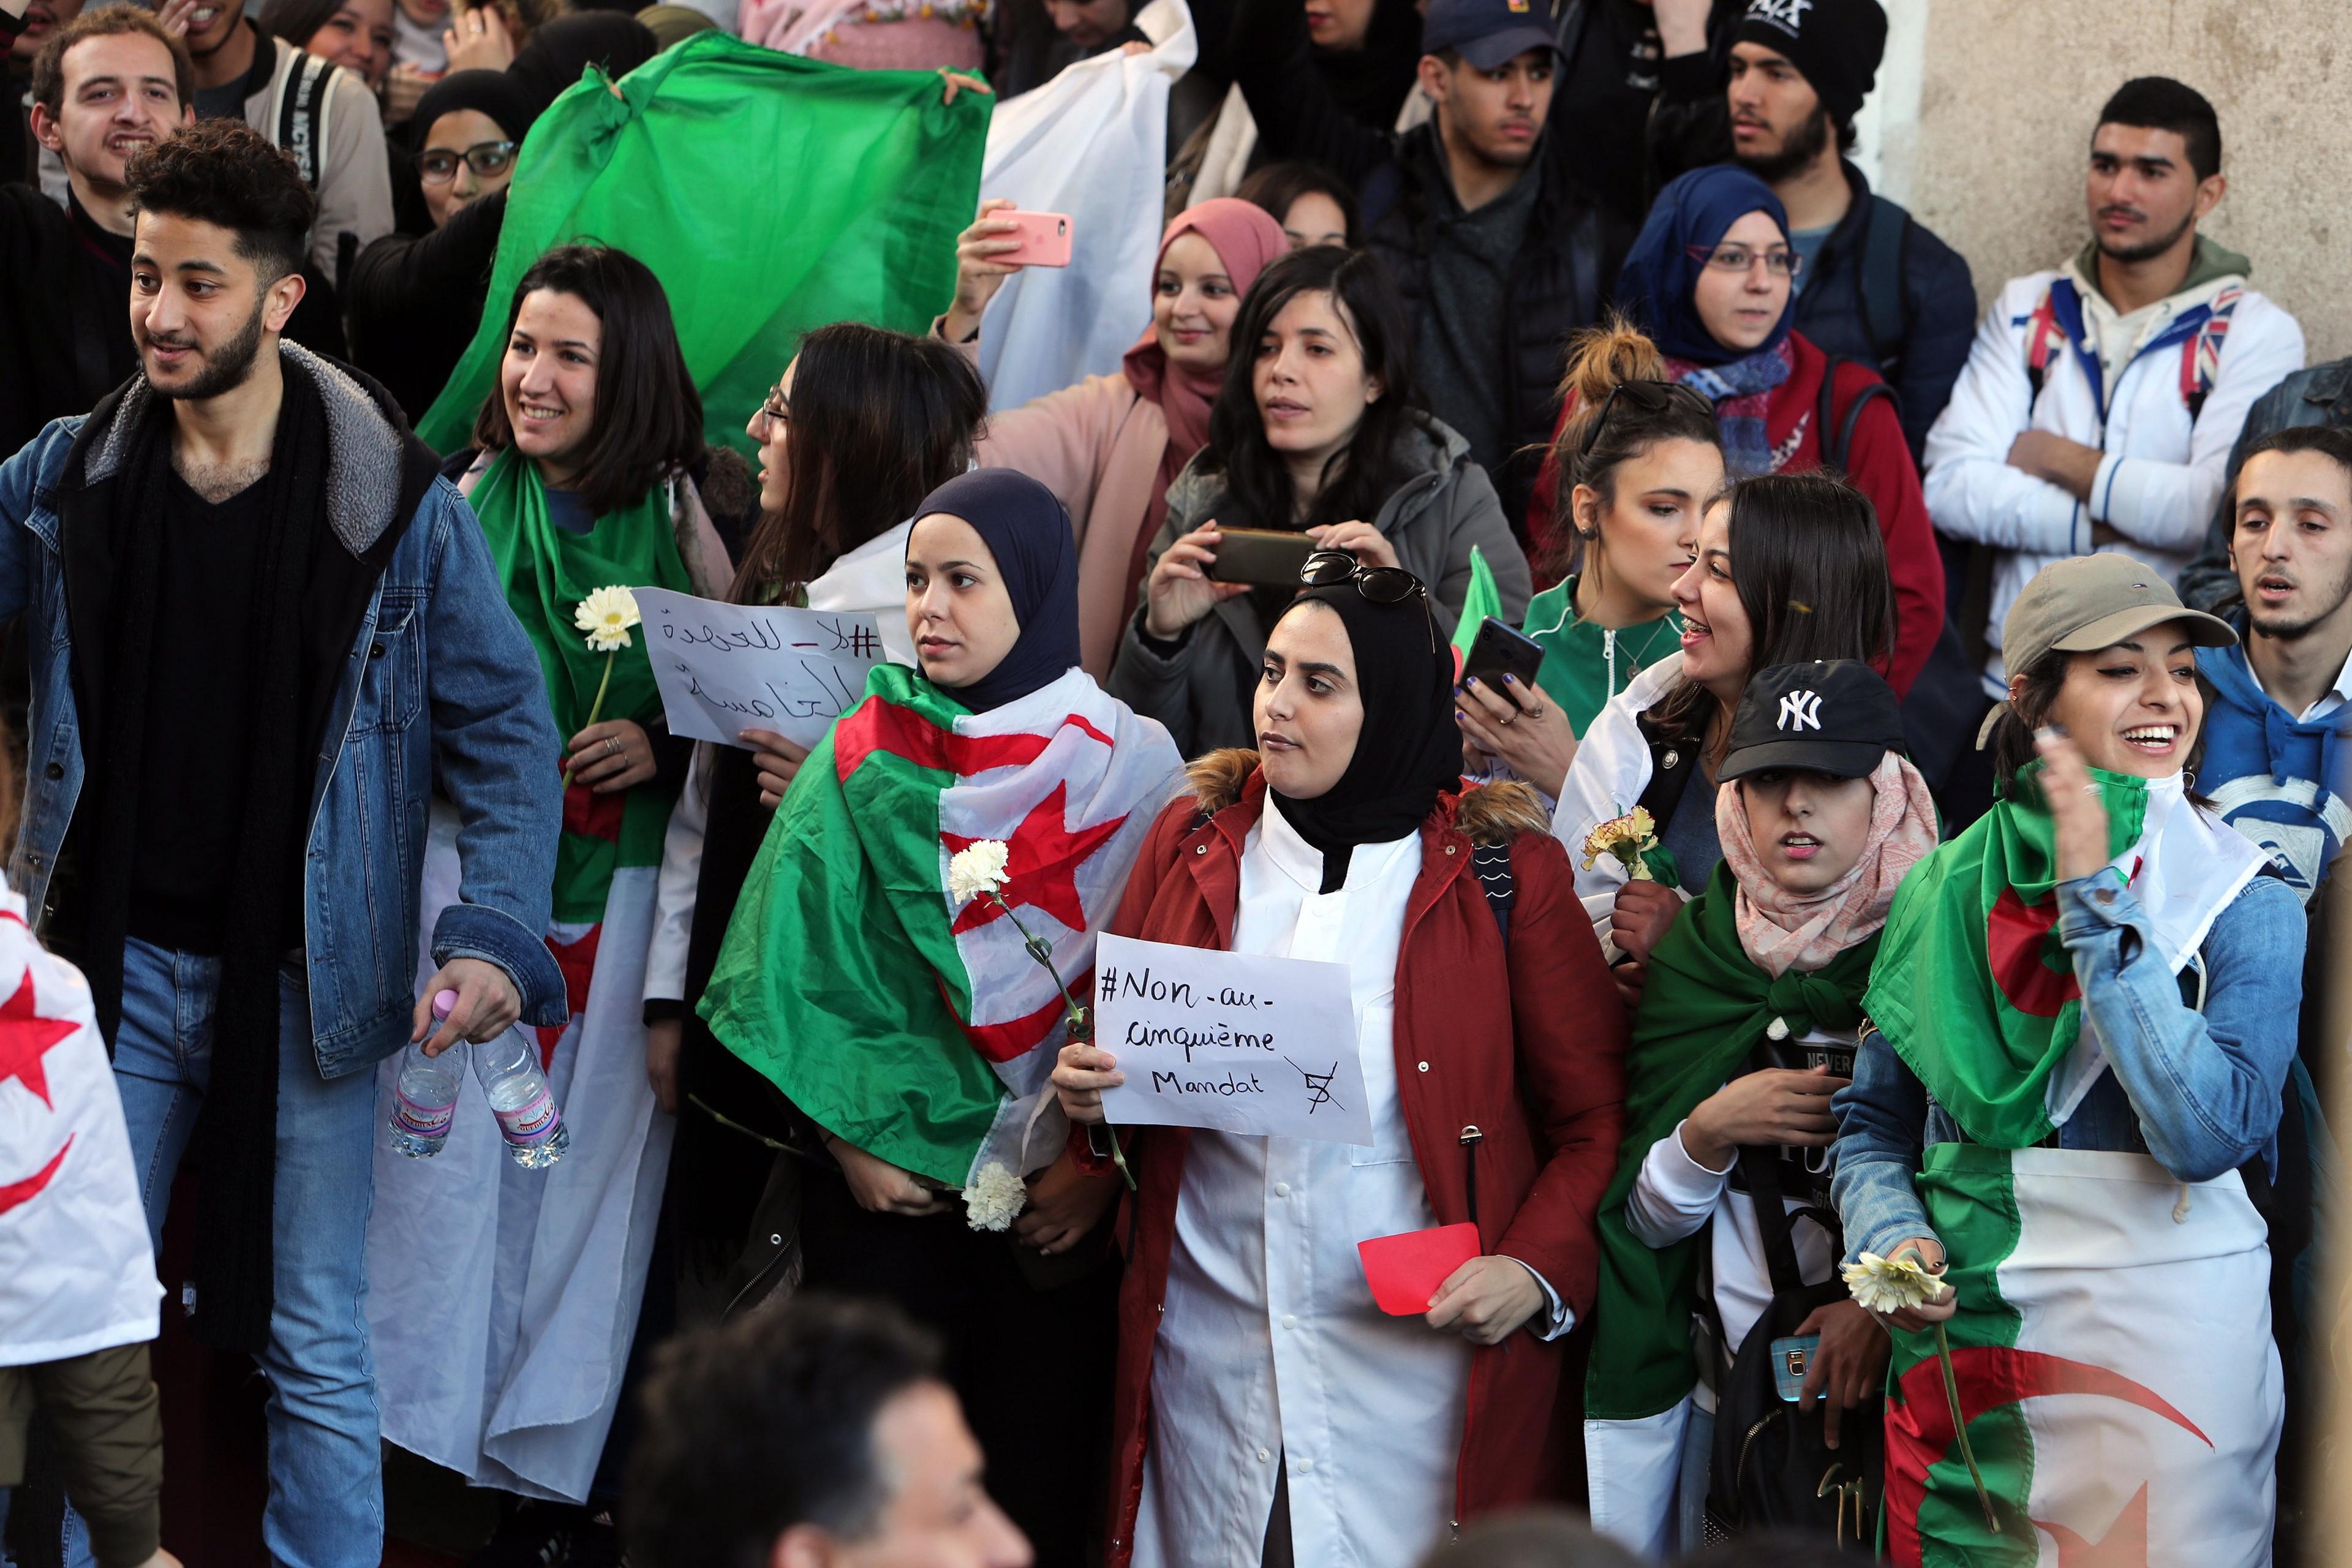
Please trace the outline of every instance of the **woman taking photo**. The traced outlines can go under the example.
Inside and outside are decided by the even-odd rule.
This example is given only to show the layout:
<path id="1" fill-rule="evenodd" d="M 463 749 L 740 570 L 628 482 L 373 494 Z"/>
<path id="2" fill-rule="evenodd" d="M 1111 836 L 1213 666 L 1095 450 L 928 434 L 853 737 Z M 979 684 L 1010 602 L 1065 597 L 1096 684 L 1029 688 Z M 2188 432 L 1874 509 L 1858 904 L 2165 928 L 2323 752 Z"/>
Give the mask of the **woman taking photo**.
<path id="1" fill-rule="evenodd" d="M 1988 813 L 1913 871 L 1891 913 L 1864 1005 L 1869 1016 L 1852 1085 L 1840 1092 L 1835 1196 L 1851 1250 L 1913 1259 L 1941 1277 L 1940 1298 L 1896 1313 L 1885 1521 L 1895 1561 L 1957 1561 L 1991 1552 L 1990 1532 L 2029 1542 L 2043 1531 L 2068 1552 L 2105 1541 L 2154 1564 L 2268 1564 L 2283 1385 L 2269 1310 L 2273 1259 L 2248 1184 L 2268 1187 L 2295 1037 L 2304 924 L 2294 895 L 2255 848 L 2189 793 L 2204 710 L 2196 652 L 2234 640 L 2225 622 L 2183 608 L 2163 576 L 2127 556 L 2109 552 L 2052 564 L 2026 587 L 2003 622 L 2010 694 L 1987 724 L 2001 796 Z M 1984 1500 L 1950 1451 L 1954 1424 L 1932 1326 L 1946 1326 Z M 2035 1394 L 2080 1392 L 2061 1421 L 2023 1415 Z"/>
<path id="2" fill-rule="evenodd" d="M 1480 550 L 1500 592 L 1502 617 L 1516 623 L 1527 605 L 1530 576 L 1490 482 L 1456 433 L 1413 405 L 1406 355 L 1410 336 L 1393 285 L 1377 258 L 1321 246 L 1286 255 L 1267 268 L 1245 300 L 1233 332 L 1235 351 L 1210 421 L 1209 443 L 1169 491 L 1169 514 L 1151 547 L 1143 602 L 1126 624 L 1109 689 L 1140 710 L 1162 721 L 1187 755 L 1252 742 L 1252 702 L 1268 628 L 1295 594 L 1296 584 L 1220 582 L 1214 574 L 1221 528 L 1302 531 L 1319 547 L 1347 551 L 1364 565 L 1400 567 L 1427 584 L 1441 645 L 1450 640 L 1472 577 L 1471 551 Z"/>
<path id="3" fill-rule="evenodd" d="M 1523 630 L 1546 650 L 1532 690 L 1507 675 L 1498 689 L 1475 678 L 1460 686 L 1461 730 L 1473 744 L 1556 800 L 1580 736 L 1605 705 L 1643 668 L 1676 650 L 1682 625 L 1675 610 L 1673 586 L 1692 563 L 1702 509 L 1723 486 L 1723 460 L 1714 411 L 1703 395 L 1664 380 L 1664 364 L 1649 341 L 1619 321 L 1584 333 L 1573 346 L 1561 394 L 1570 411 L 1552 446 L 1552 465 L 1569 479 L 1555 529 L 1552 567 L 1563 579 L 1530 601 Z"/>
<path id="4" fill-rule="evenodd" d="M 665 1209 L 684 1248 L 681 1268 L 733 1264 L 774 1155 L 758 1138 L 790 1143 L 809 1131 L 767 1081 L 719 1043 L 691 1006 L 701 995 L 769 822 L 808 752 L 775 732 L 747 727 L 735 746 L 698 745 L 667 829 L 656 923 L 645 986 L 649 1073 L 661 1106 L 680 1115 Z M 805 334 L 774 390 L 746 427 L 759 446 L 761 518 L 727 596 L 736 604 L 799 605 L 809 584 L 841 557 L 897 529 L 929 492 L 967 469 L 985 406 L 985 390 L 965 359 L 944 344 L 847 321 Z"/>
<path id="5" fill-rule="evenodd" d="M 1790 244 L 1782 204 L 1762 179 L 1734 164 L 1694 169 L 1662 190 L 1623 267 L 1615 297 L 1664 355 L 1666 377 L 1702 393 L 1716 406 L 1729 477 L 1837 468 L 1874 506 L 1893 577 L 1898 620 L 1888 679 L 1899 695 L 1906 694 L 1938 638 L 1944 616 L 1943 569 L 1914 463 L 1893 401 L 1870 368 L 1843 361 L 1825 390 L 1830 360 L 1791 326 L 1801 258 Z M 1558 472 L 1549 460 L 1528 520 L 1533 538 L 1550 526 Z"/>
<path id="6" fill-rule="evenodd" d="M 344 293 L 353 363 L 383 382 L 415 424 L 431 407 L 478 328 L 503 221 L 516 154 L 535 117 L 530 92 L 502 71 L 467 70 L 447 75 L 424 93 L 409 129 L 415 171 L 432 227 L 423 234 L 394 233 L 373 239 L 356 258 Z"/>
<path id="7" fill-rule="evenodd" d="M 1540 1500 L 1559 1479 L 1549 1442 L 1561 1390 L 1559 1335 L 1587 1309 L 1596 1265 L 1592 1214 L 1617 1153 L 1623 1017 L 1536 800 L 1517 783 L 1459 789 L 1459 740 L 1451 721 L 1452 658 L 1417 579 L 1334 550 L 1309 559 L 1308 584 L 1273 623 L 1252 704 L 1258 750 L 1214 752 L 1192 765 L 1192 793 L 1160 813 L 1112 930 L 1155 942 L 1346 964 L 1374 1145 L 1144 1127 L 1129 1135 L 1126 1158 L 1139 1183 L 1119 1317 L 1112 1564 L 1411 1563 L 1455 1520 Z M 1419 1317 L 1386 1317 L 1374 1305 L 1355 1248 L 1373 1237 L 1465 1222 L 1477 1226 L 1479 1255 L 1453 1271 Z M 1112 1051 L 1065 1046 L 1054 1081 L 1073 1121 L 1100 1121 L 1100 1090 L 1124 1081 Z M 1481 874 L 1510 887 L 1507 913 Z"/>
<path id="8" fill-rule="evenodd" d="M 1826 1150 L 1836 1136 L 1830 1095 L 1848 1081 L 1863 997 L 1889 906 L 1906 872 L 1937 845 L 1936 813 L 1924 779 L 1901 753 L 1902 717 L 1890 687 L 1864 664 L 1827 660 L 1762 670 L 1740 700 L 1714 806 L 1726 858 L 1657 945 L 1626 1058 L 1627 1136 L 1600 1218 L 1604 1252 L 1586 1396 L 1588 1473 L 1594 1525 L 1657 1562 L 1702 1545 L 1717 1406 L 1750 1338 L 1821 1335 L 1797 1407 L 1808 1439 L 1817 1429 L 1830 1449 L 1876 1412 L 1848 1414 L 1876 1395 L 1887 1359 L 1886 1335 L 1834 1282 L 1842 1240 L 1821 1218 L 1831 1212 Z M 1796 1281 L 1829 1300 L 1785 1299 L 1775 1279 Z M 1780 721 L 1793 703 L 1819 727 L 1784 730 Z M 1693 1334 L 1693 1318 L 1711 1319 L 1717 1332 Z M 1727 1493 L 1736 1466 L 1712 1478 Z M 1868 1452 L 1864 1434 L 1844 1450 Z"/>
<path id="9" fill-rule="evenodd" d="M 1589 912 L 1620 961 L 1615 972 L 1630 1000 L 1639 994 L 1644 960 L 1685 899 L 1704 889 L 1722 857 L 1714 805 L 1733 713 L 1754 669 L 1820 658 L 1881 663 L 1892 636 L 1893 610 L 1884 552 L 1869 501 L 1850 487 L 1822 474 L 1767 475 L 1737 483 L 1705 511 L 1695 560 L 1673 588 L 1683 626 L 1679 652 L 1648 668 L 1609 704 L 1587 732 L 1563 784 L 1552 828 L 1580 862 L 1576 883 Z M 1624 860 L 1587 845 L 1590 833 L 1638 807 L 1649 813 L 1657 844 L 1643 858 L 1649 876 L 1633 879 Z"/>
<path id="10" fill-rule="evenodd" d="M 699 1007 L 713 1035 L 812 1122 L 826 1156 L 803 1173 L 800 1236 L 806 1288 L 888 1298 L 942 1334 L 950 1379 L 990 1458 L 990 1489 L 1048 1563 L 1081 1563 L 1091 1536 L 1092 1466 L 1104 1455 L 1114 1285 L 1105 1225 L 1116 1186 L 1077 1172 L 1046 1080 L 1065 1027 L 1062 980 L 1079 984 L 1155 811 L 1177 782 L 1181 763 L 1163 731 L 1105 695 L 1077 665 L 1075 549 L 1066 512 L 1043 485 L 1010 470 L 982 470 L 948 481 L 919 503 L 905 553 L 905 621 L 920 666 L 877 665 L 863 700 L 807 757 L 755 855 Z M 992 840 L 1010 847 L 1002 886 L 991 896 L 947 876 L 951 856 Z M 1025 935 L 1050 947 L 1052 973 L 1023 946 Z"/>
<path id="11" fill-rule="evenodd" d="M 1081 663 L 1097 679 L 1108 674 L 1125 618 L 1133 610 L 1148 547 L 1166 517 L 1168 488 L 1209 438 L 1210 413 L 1230 360 L 1233 328 L 1244 298 L 1265 265 L 1286 250 L 1282 232 L 1266 214 L 1248 203 L 1228 198 L 1206 202 L 1179 214 L 1165 228 L 1156 266 L 1150 326 L 1126 355 L 1120 374 L 1096 376 L 992 417 L 979 453 L 983 466 L 1015 468 L 1043 481 L 1068 509 L 1078 538 Z M 936 328 L 940 336 L 976 353 L 982 314 L 1006 278 L 1023 268 L 989 258 L 1016 247 L 1012 221 L 990 216 L 1015 204 L 992 197 L 960 238 L 957 297 Z"/>
<path id="12" fill-rule="evenodd" d="M 700 405 L 659 283 L 643 265 L 616 249 L 573 245 L 549 251 L 526 271 L 512 297 L 498 385 L 474 426 L 478 450 L 453 458 L 518 617 L 536 647 L 566 756 L 548 758 L 548 787 L 565 795 L 548 943 L 566 974 L 572 1020 L 530 1040 L 547 1069 L 570 1142 L 556 1177 L 514 1166 L 485 1119 L 459 1118 L 442 1153 L 429 1160 L 381 1159 L 371 1244 L 403 1262 L 370 1296 L 385 1427 L 392 1439 L 482 1484 L 585 1500 L 615 1406 L 646 1267 L 671 1131 L 646 1083 L 641 1001 L 663 834 L 690 747 L 667 736 L 643 632 L 613 654 L 591 647 L 577 621 L 583 601 L 604 588 L 656 586 L 715 597 L 731 568 L 688 471 L 704 457 Z M 426 863 L 425 908 L 454 899 L 454 822 L 436 816 Z"/>

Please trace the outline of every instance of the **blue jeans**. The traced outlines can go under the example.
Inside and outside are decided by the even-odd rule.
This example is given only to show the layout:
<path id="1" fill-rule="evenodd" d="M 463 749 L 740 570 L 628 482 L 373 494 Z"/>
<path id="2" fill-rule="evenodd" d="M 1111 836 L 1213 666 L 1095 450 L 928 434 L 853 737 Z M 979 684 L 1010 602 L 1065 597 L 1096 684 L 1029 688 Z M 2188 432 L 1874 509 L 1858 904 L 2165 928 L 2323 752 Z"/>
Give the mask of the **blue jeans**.
<path id="1" fill-rule="evenodd" d="M 268 1489 L 263 1540 L 275 1563 L 293 1568 L 373 1568 L 381 1562 L 383 1528 L 379 1411 L 364 1312 L 364 1241 L 372 1199 L 376 1075 L 364 1069 L 331 1080 L 320 1077 L 312 1048 L 306 981 L 299 967 L 279 970 L 279 1047 L 274 1222 L 274 1301 L 268 1345 L 257 1359 L 268 1380 Z M 209 1078 L 220 960 L 166 951 L 134 939 L 125 944 L 121 1025 L 116 1034 L 114 1067 L 149 1224 L 158 1247 L 173 1176 L 189 1141 Z M 86 1532 L 68 1515 L 68 1561 L 90 1562 Z"/>

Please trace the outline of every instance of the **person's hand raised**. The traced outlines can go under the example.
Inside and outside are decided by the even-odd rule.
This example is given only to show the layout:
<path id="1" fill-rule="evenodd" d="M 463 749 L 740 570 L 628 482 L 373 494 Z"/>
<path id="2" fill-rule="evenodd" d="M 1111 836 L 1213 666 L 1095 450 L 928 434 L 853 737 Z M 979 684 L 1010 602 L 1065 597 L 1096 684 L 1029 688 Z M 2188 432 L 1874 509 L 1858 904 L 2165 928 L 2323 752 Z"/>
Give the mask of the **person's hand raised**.
<path id="1" fill-rule="evenodd" d="M 1500 759 L 1517 775 L 1555 799 L 1559 796 L 1579 744 L 1563 711 L 1538 688 L 1521 684 L 1515 676 L 1505 675 L 1496 685 L 1490 677 L 1471 677 L 1455 689 L 1457 727 L 1486 755 Z"/>
<path id="2" fill-rule="evenodd" d="M 1146 584 L 1145 630 L 1163 642 L 1175 640 L 1186 628 L 1206 616 L 1217 603 L 1249 592 L 1249 584 L 1219 582 L 1208 576 L 1207 568 L 1214 564 L 1221 531 L 1213 519 L 1175 541 L 1153 566 Z"/>
<path id="3" fill-rule="evenodd" d="M 467 10 L 453 18 L 452 26 L 443 33 L 449 73 L 476 68 L 502 71 L 513 64 L 517 50 L 505 17 L 496 6 L 485 5 Z"/>
<path id="4" fill-rule="evenodd" d="M 2045 727 L 2036 732 L 2035 744 L 2045 767 L 2042 782 L 2045 800 L 2053 821 L 2058 874 L 2062 880 L 2073 880 L 2096 873 L 2109 863 L 2108 839 L 2110 824 L 2100 791 L 2077 745 L 2060 728 Z"/>
<path id="5" fill-rule="evenodd" d="M 1305 531 L 1318 549 L 1346 551 L 1354 556 L 1361 567 L 1398 567 L 1400 561 L 1390 541 L 1372 526 L 1360 521 L 1349 521 L 1341 523 L 1311 527 Z"/>
<path id="6" fill-rule="evenodd" d="M 958 236 L 956 284 L 953 300 L 942 321 L 941 333 L 949 342 L 961 343 L 978 332 L 983 312 L 1007 278 L 1024 270 L 1023 264 L 999 261 L 995 258 L 1020 247 L 1017 224 L 991 215 L 1014 209 L 1018 204 L 1007 197 L 989 197 L 981 203 L 977 217 Z"/>

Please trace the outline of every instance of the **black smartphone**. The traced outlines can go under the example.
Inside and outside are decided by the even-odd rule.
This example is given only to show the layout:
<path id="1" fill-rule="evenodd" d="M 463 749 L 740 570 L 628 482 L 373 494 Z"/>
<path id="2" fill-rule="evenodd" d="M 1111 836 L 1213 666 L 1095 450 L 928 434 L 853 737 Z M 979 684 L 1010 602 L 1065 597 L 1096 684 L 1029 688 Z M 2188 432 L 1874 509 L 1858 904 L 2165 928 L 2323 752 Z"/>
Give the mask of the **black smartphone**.
<path id="1" fill-rule="evenodd" d="M 1258 585 L 1299 586 L 1301 570 L 1317 546 L 1308 535 L 1290 530 L 1222 529 L 1214 563 L 1208 567 L 1208 575 L 1218 581 Z"/>
<path id="2" fill-rule="evenodd" d="M 1544 658 L 1544 648 L 1538 642 L 1494 616 L 1484 617 L 1464 664 L 1463 679 L 1477 678 L 1483 685 L 1503 694 L 1503 676 L 1513 676 L 1523 689 L 1532 688 Z"/>

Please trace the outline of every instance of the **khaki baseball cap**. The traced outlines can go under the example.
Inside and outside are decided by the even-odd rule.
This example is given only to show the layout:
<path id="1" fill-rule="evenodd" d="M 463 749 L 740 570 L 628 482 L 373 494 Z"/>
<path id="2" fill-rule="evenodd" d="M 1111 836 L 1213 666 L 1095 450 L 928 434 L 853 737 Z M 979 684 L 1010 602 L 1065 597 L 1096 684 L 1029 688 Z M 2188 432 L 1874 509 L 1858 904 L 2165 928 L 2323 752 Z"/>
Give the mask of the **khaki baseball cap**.
<path id="1" fill-rule="evenodd" d="M 2005 669 L 2012 675 L 2028 668 L 2050 651 L 2094 651 L 2120 642 L 2153 626 L 2174 621 L 2183 622 L 2189 641 L 2200 647 L 2229 647 L 2240 640 L 2232 627 L 2214 616 L 2185 607 L 2163 574 L 2123 553 L 2104 552 L 2056 562 L 2038 573 L 2014 601 L 2004 621 L 2002 653 Z"/>

